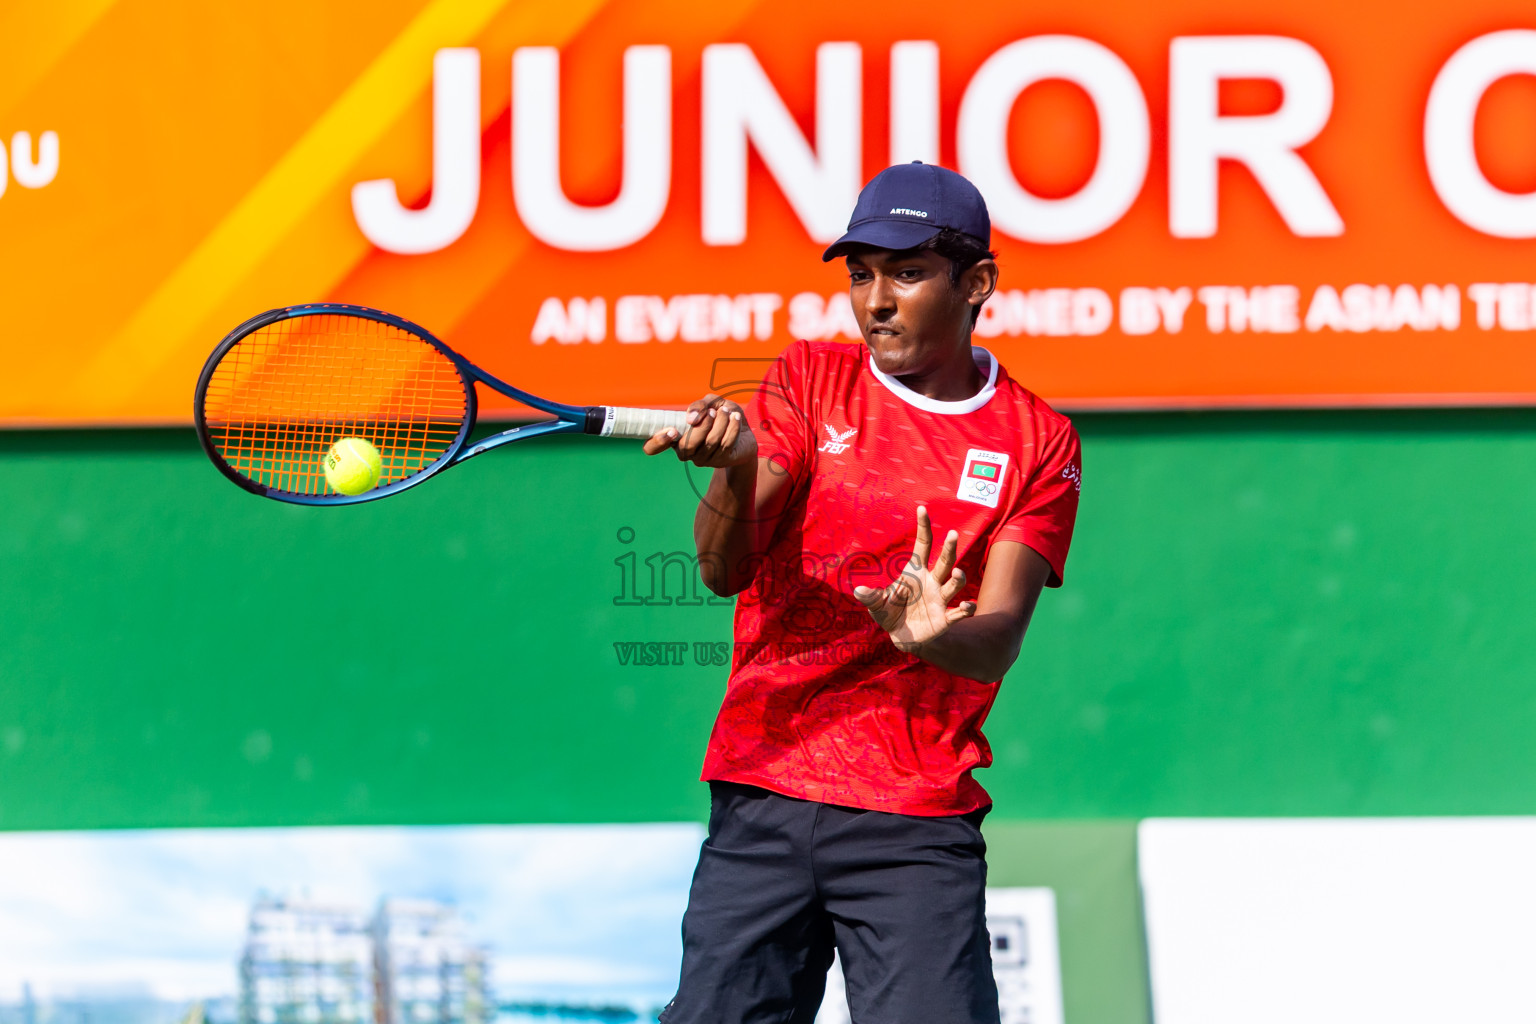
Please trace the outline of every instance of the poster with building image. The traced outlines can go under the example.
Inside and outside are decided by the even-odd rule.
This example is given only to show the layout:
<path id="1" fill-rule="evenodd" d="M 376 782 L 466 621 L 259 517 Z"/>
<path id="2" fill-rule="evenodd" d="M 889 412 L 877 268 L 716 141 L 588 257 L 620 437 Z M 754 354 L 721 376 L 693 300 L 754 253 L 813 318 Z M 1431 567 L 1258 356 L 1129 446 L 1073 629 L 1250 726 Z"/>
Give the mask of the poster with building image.
<path id="1" fill-rule="evenodd" d="M 551 826 L 290 828 L 0 834 L 0 1024 L 522 1024 L 536 1020 L 650 1022 L 675 990 L 680 949 L 679 927 L 702 829 L 694 824 Z"/>
<path id="2" fill-rule="evenodd" d="M 685 823 L 636 825 L 282 828 L 0 834 L 0 1024 L 524 1024 L 553 1020 L 610 1024 L 653 1021 L 675 989 L 680 951 L 679 925 L 703 829 Z M 1062 1024 L 1053 895 L 1049 889 L 992 889 L 988 895 L 988 916 L 1005 1024 Z M 849 1019 L 839 971 L 834 968 L 821 1024 L 841 1024 Z"/>

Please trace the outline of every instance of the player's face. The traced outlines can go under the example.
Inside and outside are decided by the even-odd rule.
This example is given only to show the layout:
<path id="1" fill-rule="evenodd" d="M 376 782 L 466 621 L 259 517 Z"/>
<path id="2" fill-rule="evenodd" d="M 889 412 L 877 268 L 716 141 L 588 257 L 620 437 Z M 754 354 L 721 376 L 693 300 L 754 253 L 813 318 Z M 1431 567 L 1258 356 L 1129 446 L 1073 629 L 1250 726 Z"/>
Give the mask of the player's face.
<path id="1" fill-rule="evenodd" d="M 881 372 L 896 376 L 931 373 L 950 360 L 966 354 L 972 319 L 970 310 L 991 293 L 996 264 L 983 260 L 994 273 L 978 290 L 976 267 L 964 273 L 957 284 L 950 279 L 951 261 L 929 250 L 890 251 L 869 249 L 855 252 L 847 257 L 852 307 L 866 344 Z"/>

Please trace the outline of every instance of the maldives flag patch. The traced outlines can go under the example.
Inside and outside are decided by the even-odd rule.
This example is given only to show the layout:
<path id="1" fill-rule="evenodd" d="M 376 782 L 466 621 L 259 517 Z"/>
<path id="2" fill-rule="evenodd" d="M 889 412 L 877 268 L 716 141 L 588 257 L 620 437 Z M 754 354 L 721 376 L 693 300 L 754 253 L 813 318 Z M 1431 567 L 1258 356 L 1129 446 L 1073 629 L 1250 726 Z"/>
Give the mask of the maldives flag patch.
<path id="1" fill-rule="evenodd" d="M 963 466 L 957 492 L 958 499 L 996 508 L 999 502 L 1003 482 L 1010 456 L 1006 453 L 971 448 L 967 453 Z"/>

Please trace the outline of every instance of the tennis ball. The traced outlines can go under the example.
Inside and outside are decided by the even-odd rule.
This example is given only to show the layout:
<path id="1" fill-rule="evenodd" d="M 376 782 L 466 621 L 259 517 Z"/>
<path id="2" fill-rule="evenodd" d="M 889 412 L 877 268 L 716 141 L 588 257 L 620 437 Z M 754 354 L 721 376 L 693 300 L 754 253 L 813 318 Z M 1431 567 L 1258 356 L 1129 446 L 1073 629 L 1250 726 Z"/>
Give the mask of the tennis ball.
<path id="1" fill-rule="evenodd" d="M 356 496 L 374 488 L 380 480 L 382 465 L 379 450 L 366 439 L 358 437 L 347 437 L 334 442 L 323 459 L 324 475 L 332 488 L 343 495 Z"/>

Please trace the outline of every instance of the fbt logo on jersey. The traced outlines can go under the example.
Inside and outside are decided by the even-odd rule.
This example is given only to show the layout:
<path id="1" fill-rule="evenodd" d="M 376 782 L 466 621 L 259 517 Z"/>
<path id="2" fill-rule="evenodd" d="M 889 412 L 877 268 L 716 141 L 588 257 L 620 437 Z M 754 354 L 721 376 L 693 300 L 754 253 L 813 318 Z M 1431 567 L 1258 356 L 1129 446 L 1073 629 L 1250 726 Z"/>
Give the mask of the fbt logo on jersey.
<path id="1" fill-rule="evenodd" d="M 1010 456 L 1006 453 L 971 448 L 966 455 L 957 492 L 957 498 L 993 508 L 997 507 Z"/>
<path id="2" fill-rule="evenodd" d="M 857 428 L 851 428 L 841 432 L 829 424 L 824 424 L 824 428 L 830 440 L 824 441 L 817 451 L 835 455 L 840 454 L 850 447 L 848 440 L 857 432 Z"/>

